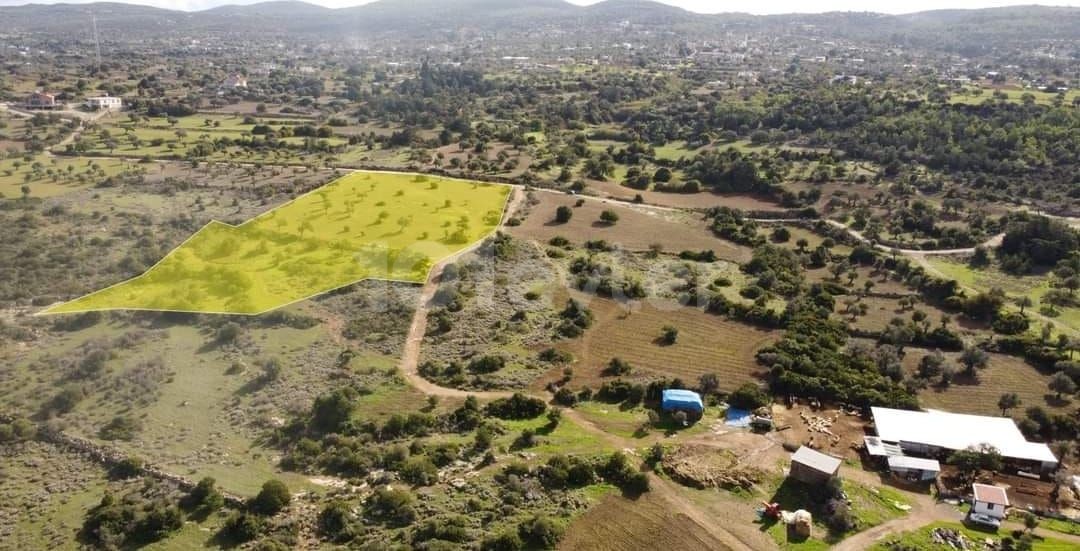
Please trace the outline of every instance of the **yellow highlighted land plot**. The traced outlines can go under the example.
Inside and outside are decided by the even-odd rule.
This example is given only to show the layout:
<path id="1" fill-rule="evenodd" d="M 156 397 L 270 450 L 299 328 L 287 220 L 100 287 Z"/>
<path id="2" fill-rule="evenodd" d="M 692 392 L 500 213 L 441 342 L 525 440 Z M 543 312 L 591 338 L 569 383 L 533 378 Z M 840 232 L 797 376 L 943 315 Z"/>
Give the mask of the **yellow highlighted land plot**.
<path id="1" fill-rule="evenodd" d="M 238 226 L 211 221 L 141 276 L 51 308 L 45 314 L 71 313 L 98 310 L 146 310 L 243 314 L 259 314 L 369 278 L 413 282 L 425 282 L 432 265 L 487 237 L 498 227 L 510 192 L 510 186 L 414 174 L 360 171 L 347 175 Z"/>

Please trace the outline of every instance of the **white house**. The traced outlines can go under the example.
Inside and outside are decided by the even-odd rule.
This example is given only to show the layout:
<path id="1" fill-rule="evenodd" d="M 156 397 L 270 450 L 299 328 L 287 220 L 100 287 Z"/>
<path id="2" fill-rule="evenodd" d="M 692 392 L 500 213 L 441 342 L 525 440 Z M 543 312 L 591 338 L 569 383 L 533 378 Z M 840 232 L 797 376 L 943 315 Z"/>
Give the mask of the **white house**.
<path id="1" fill-rule="evenodd" d="M 972 512 L 986 515 L 1000 520 L 1005 517 L 1005 510 L 1009 505 L 1007 494 L 1004 488 L 998 486 L 976 483 L 972 485 L 973 493 Z"/>
<path id="2" fill-rule="evenodd" d="M 223 83 L 222 87 L 226 89 L 236 89 L 241 88 L 246 89 L 248 86 L 247 80 L 242 74 L 232 74 Z"/>
<path id="3" fill-rule="evenodd" d="M 103 96 L 87 98 L 85 102 L 86 107 L 93 110 L 106 109 L 114 109 L 118 110 L 122 108 L 122 98 L 105 95 Z"/>

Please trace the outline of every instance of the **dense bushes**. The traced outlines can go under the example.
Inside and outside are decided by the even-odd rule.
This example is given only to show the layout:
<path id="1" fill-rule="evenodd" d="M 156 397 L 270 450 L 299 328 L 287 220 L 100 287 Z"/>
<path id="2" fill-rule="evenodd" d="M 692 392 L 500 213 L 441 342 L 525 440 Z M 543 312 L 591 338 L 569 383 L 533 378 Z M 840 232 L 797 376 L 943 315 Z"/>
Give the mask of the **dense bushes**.
<path id="1" fill-rule="evenodd" d="M 1070 227 L 1065 223 L 1042 216 L 1021 212 L 1011 213 L 1007 218 L 1006 232 L 1001 245 L 997 250 L 997 255 L 1001 262 L 1003 269 L 1015 273 L 1025 273 L 1037 266 L 1053 266 L 1073 252 L 1080 250 L 1080 233 Z"/>
<path id="2" fill-rule="evenodd" d="M 411 524 L 416 520 L 415 498 L 411 492 L 398 488 L 379 487 L 367 502 L 368 513 L 373 517 L 394 525 L 406 525 Z"/>
<path id="3" fill-rule="evenodd" d="M 151 488 L 146 492 L 152 495 L 146 496 L 134 491 L 117 500 L 112 494 L 106 493 L 99 504 L 90 510 L 79 532 L 79 539 L 84 543 L 101 548 L 130 548 L 139 547 L 163 539 L 183 526 L 183 517 L 179 508 L 157 489 Z"/>
<path id="4" fill-rule="evenodd" d="M 794 304 L 784 338 L 758 352 L 758 361 L 770 370 L 768 378 L 773 394 L 790 394 L 848 403 L 863 406 L 876 405 L 905 408 L 917 408 L 916 396 L 882 373 L 870 359 L 842 354 L 841 347 L 847 342 L 847 335 L 841 324 L 828 318 L 828 312 L 821 312 L 805 299 L 801 299 Z"/>
<path id="5" fill-rule="evenodd" d="M 590 310 L 574 299 L 570 299 L 564 309 L 560 314 L 562 321 L 558 328 L 558 333 L 565 337 L 571 338 L 579 336 L 584 332 L 584 330 L 590 327 L 593 321 L 593 315 Z"/>
<path id="6" fill-rule="evenodd" d="M 526 396 L 520 393 L 515 393 L 509 398 L 500 398 L 489 403 L 486 408 L 486 414 L 503 419 L 531 419 L 543 414 L 546 410 L 546 404 L 542 400 Z"/>
<path id="7" fill-rule="evenodd" d="M 767 394 L 757 385 L 752 383 L 747 383 L 742 385 L 728 396 L 727 402 L 733 407 L 746 410 L 754 410 L 768 404 L 772 401 Z"/>

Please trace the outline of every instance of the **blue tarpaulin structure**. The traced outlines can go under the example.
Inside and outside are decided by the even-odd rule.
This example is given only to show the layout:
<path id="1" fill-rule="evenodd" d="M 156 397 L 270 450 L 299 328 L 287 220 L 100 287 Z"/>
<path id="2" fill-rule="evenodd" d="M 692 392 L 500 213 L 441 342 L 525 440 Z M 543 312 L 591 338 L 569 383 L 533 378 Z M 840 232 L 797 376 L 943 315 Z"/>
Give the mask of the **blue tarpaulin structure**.
<path id="1" fill-rule="evenodd" d="M 725 424 L 734 427 L 749 427 L 752 419 L 752 412 L 748 410 L 745 410 L 729 407 L 726 412 L 725 418 L 726 416 Z"/>
<path id="2" fill-rule="evenodd" d="M 704 409 L 703 403 L 699 394 L 692 391 L 676 389 L 663 390 L 661 407 L 665 411 L 684 411 L 701 413 Z"/>

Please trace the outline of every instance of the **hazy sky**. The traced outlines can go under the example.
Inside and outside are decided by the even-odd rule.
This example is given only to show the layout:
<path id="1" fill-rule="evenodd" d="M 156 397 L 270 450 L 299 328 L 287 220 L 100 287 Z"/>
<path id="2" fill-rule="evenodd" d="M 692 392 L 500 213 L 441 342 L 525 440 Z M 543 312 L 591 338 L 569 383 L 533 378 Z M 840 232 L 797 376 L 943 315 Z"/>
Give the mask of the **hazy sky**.
<path id="1" fill-rule="evenodd" d="M 732 2 L 721 0 L 660 0 L 666 3 L 703 13 L 732 12 L 747 12 L 757 14 L 838 11 L 870 11 L 886 13 L 907 13 L 932 9 L 977 8 L 1030 4 L 1031 0 L 911 0 L 904 2 L 877 0 L 820 0 L 815 2 L 792 0 L 757 0 L 753 2 Z M 197 10 L 227 4 L 251 4 L 257 0 L 127 0 L 128 2 L 175 9 Z M 353 6 L 366 3 L 372 0 L 306 0 L 313 3 L 329 7 Z M 1080 0 L 1051 0 L 1045 5 L 1080 6 Z M 20 5 L 30 3 L 26 0 L 0 0 L 0 6 Z M 568 0 L 577 4 L 591 4 L 599 0 Z M 64 0 L 68 3 L 86 3 L 94 0 Z M 48 0 L 35 0 L 35 3 L 58 3 Z M 505 0 L 509 2 L 526 2 L 529 0 Z"/>

